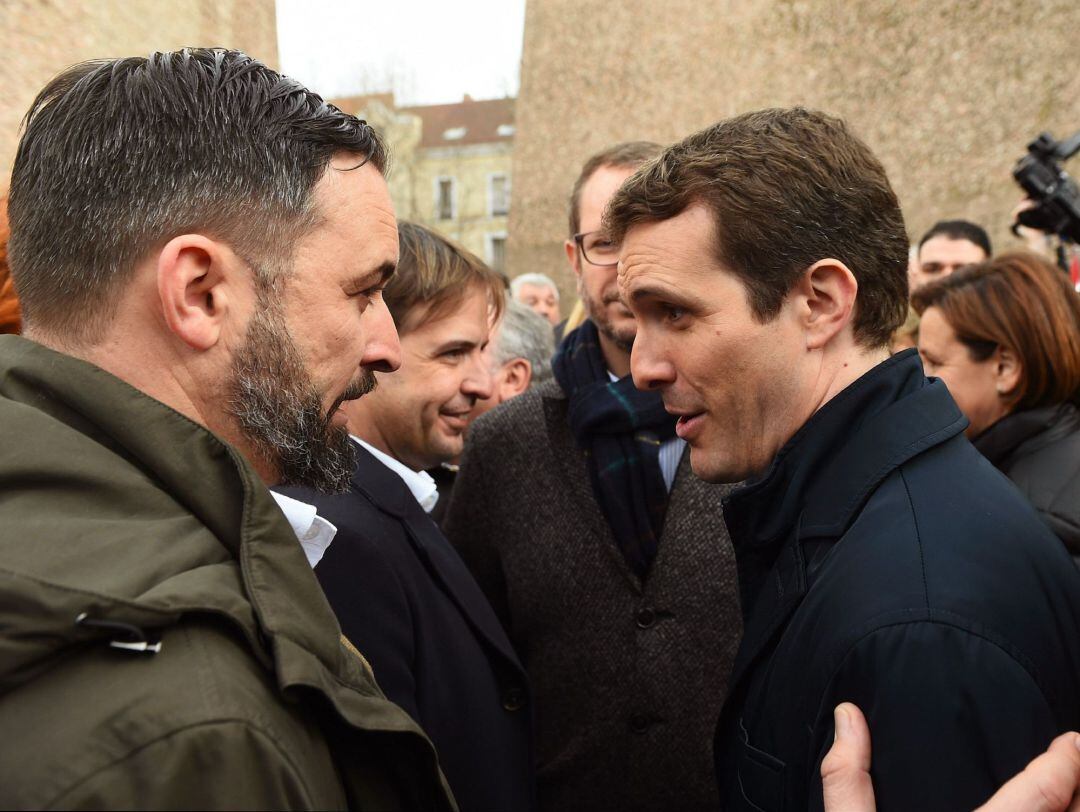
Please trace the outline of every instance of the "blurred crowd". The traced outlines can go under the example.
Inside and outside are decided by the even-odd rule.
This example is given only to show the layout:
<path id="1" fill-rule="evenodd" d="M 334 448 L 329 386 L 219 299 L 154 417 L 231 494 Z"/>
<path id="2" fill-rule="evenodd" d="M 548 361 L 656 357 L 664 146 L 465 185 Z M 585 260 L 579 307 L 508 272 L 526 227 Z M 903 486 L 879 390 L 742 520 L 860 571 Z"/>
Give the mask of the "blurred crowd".
<path id="1" fill-rule="evenodd" d="M 0 724 L 0 800 L 17 807 L 255 807 L 500 810 L 833 809 L 963 809 L 1078 808 L 1080 708 L 1080 332 L 1080 295 L 1052 235 L 1017 225 L 1020 246 L 995 254 L 985 228 L 947 213 L 912 246 L 884 169 L 842 121 L 796 108 L 739 115 L 667 147 L 640 140 L 613 145 L 585 161 L 567 195 L 566 268 L 578 295 L 573 303 L 541 272 L 508 278 L 432 228 L 395 219 L 383 176 L 391 143 L 310 91 L 237 52 L 199 49 L 75 66 L 49 84 L 28 114 L 0 224 L 0 333 L 0 482 Z"/>

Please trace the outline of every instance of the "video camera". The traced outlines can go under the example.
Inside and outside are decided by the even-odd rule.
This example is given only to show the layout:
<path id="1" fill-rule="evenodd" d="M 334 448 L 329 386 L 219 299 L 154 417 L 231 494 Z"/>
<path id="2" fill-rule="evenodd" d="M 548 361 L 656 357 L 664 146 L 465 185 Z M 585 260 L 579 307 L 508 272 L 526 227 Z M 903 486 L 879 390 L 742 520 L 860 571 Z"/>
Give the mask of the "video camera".
<path id="1" fill-rule="evenodd" d="M 1080 150 L 1080 131 L 1062 143 L 1056 142 L 1049 133 L 1044 132 L 1028 145 L 1028 154 L 1019 160 L 1013 171 L 1014 177 L 1036 206 L 1022 212 L 1017 217 L 1019 224 L 1057 235 L 1064 241 L 1080 244 L 1080 190 L 1075 181 L 1059 165 Z"/>

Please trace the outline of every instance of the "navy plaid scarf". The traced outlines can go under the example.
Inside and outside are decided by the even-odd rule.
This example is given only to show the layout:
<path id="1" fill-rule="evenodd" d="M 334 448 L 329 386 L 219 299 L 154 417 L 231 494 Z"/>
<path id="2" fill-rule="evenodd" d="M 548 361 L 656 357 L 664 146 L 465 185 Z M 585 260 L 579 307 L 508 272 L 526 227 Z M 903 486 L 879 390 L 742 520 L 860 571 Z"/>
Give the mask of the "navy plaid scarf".
<path id="1" fill-rule="evenodd" d="M 611 381 L 602 355 L 596 326 L 589 319 L 565 338 L 553 360 L 554 375 L 569 399 L 568 419 L 570 428 L 579 446 L 586 452 L 593 490 L 620 549 L 631 569 L 643 580 L 656 554 L 668 501 L 668 494 L 659 464 L 659 448 L 661 443 L 675 436 L 676 418 L 665 411 L 659 393 L 636 390 L 629 375 L 615 382 Z"/>

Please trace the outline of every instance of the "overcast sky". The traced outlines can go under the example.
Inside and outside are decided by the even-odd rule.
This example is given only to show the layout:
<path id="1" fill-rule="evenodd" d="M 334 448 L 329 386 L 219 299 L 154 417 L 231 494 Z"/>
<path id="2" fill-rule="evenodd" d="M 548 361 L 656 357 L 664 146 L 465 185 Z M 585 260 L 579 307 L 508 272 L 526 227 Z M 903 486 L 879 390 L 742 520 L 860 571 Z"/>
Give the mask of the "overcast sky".
<path id="1" fill-rule="evenodd" d="M 326 98 L 394 89 L 400 103 L 431 104 L 460 101 L 466 92 L 476 99 L 516 95 L 526 0 L 276 0 L 279 53 L 282 72 L 299 80 Z"/>

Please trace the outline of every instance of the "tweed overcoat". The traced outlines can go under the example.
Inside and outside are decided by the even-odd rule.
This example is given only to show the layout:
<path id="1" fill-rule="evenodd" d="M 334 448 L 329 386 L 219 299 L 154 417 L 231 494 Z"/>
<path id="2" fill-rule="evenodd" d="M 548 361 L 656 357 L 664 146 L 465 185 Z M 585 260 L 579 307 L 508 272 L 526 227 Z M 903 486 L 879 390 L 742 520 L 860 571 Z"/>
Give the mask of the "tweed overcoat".
<path id="1" fill-rule="evenodd" d="M 643 583 L 634 575 L 617 547 L 592 491 L 584 452 L 576 446 L 567 422 L 568 400 L 556 381 L 549 381 L 485 414 L 473 425 L 444 526 L 505 625 L 531 680 L 536 730 L 539 806 L 548 810 L 597 810 L 714 809 L 718 803 L 711 754 L 712 736 L 741 632 L 735 560 L 722 516 L 721 499 L 729 488 L 709 485 L 693 477 L 686 452 L 674 480 L 657 558 Z"/>

